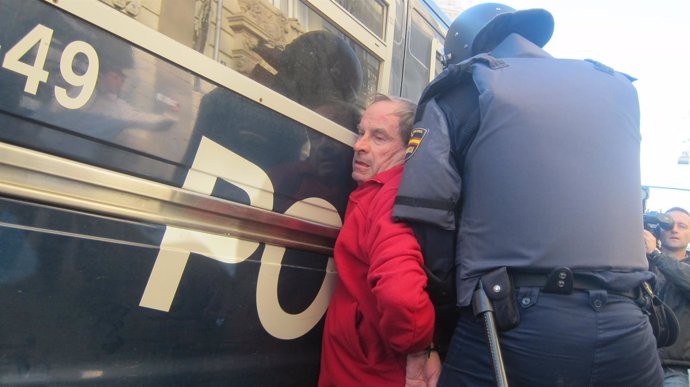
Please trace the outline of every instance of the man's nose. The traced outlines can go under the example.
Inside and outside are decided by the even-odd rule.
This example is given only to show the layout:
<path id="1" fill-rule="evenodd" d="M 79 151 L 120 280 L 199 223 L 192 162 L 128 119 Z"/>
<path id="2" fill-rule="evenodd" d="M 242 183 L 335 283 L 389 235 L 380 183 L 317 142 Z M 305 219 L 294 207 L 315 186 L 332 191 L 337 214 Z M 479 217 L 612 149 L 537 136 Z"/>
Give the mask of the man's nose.
<path id="1" fill-rule="evenodd" d="M 359 136 L 353 146 L 353 149 L 357 152 L 363 152 L 367 150 L 368 148 L 368 140 L 363 136 Z"/>

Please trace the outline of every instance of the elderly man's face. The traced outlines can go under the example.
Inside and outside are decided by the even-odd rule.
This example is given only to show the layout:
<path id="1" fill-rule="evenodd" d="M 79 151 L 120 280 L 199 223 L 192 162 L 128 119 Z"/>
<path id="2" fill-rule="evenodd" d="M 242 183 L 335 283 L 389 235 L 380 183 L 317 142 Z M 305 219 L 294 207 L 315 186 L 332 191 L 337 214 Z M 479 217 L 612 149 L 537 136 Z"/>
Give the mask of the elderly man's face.
<path id="1" fill-rule="evenodd" d="M 398 106 L 396 102 L 388 101 L 380 101 L 369 106 L 363 114 L 358 129 L 359 136 L 354 146 L 354 152 L 352 177 L 359 185 L 378 174 L 403 163 L 405 155 L 405 145 L 400 136 L 399 126 L 400 120 L 394 113 Z"/>

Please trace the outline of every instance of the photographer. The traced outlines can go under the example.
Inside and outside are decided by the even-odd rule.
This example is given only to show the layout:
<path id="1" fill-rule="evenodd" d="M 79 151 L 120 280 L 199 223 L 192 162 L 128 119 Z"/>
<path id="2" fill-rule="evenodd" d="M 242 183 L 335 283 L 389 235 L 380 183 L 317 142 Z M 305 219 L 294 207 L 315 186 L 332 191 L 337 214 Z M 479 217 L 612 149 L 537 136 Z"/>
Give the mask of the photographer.
<path id="1" fill-rule="evenodd" d="M 664 370 L 664 387 L 686 387 L 690 385 L 688 377 L 688 369 L 690 365 L 690 330 L 688 326 L 690 322 L 690 259 L 686 248 L 690 242 L 690 214 L 684 209 L 675 206 L 665 213 L 674 219 L 674 226 L 668 230 L 661 228 L 659 233 L 661 244 L 661 250 L 657 249 L 657 240 L 651 232 L 645 230 L 645 241 L 647 256 L 650 263 L 650 268 L 657 276 L 657 283 L 655 291 L 662 300 L 673 309 L 680 323 L 680 333 L 677 341 L 671 346 L 659 349 L 659 354 Z"/>

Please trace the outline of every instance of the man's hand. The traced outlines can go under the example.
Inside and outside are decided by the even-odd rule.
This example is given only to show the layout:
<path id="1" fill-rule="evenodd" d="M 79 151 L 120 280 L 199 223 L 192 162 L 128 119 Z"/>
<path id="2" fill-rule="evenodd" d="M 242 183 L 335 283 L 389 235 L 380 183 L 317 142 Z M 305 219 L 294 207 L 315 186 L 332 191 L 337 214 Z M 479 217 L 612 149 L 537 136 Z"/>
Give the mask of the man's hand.
<path id="1" fill-rule="evenodd" d="M 646 254 L 650 254 L 655 250 L 657 249 L 657 241 L 653 234 L 647 230 L 644 230 L 644 235 Z"/>
<path id="2" fill-rule="evenodd" d="M 436 351 L 423 351 L 413 354 L 409 354 L 407 357 L 406 372 L 406 387 L 435 387 L 438 381 L 441 371 L 441 361 L 439 355 Z"/>

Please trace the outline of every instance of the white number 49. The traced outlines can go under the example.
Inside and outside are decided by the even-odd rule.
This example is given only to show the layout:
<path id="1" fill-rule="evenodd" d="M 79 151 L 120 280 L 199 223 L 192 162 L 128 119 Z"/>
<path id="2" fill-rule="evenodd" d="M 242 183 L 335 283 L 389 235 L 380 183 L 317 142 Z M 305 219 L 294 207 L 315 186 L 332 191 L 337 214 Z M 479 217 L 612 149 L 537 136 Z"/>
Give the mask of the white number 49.
<path id="1" fill-rule="evenodd" d="M 59 86 L 55 86 L 55 96 L 59 104 L 68 109 L 78 109 L 85 105 L 92 95 L 95 88 L 98 76 L 99 62 L 98 56 L 94 48 L 89 44 L 83 41 L 73 41 L 66 46 L 61 56 L 60 63 L 60 71 L 62 78 L 72 86 L 82 88 L 76 94 L 71 90 L 69 91 Z M 2 67 L 23 75 L 27 78 L 24 89 L 26 93 L 36 95 L 40 83 L 46 83 L 50 73 L 44 69 L 54 31 L 43 25 L 39 24 L 8 50 L 2 63 Z M 80 53 L 86 56 L 88 63 L 84 74 L 76 74 L 73 69 L 73 63 L 76 57 Z M 33 64 L 28 64 L 19 60 L 37 46 L 36 56 Z"/>

